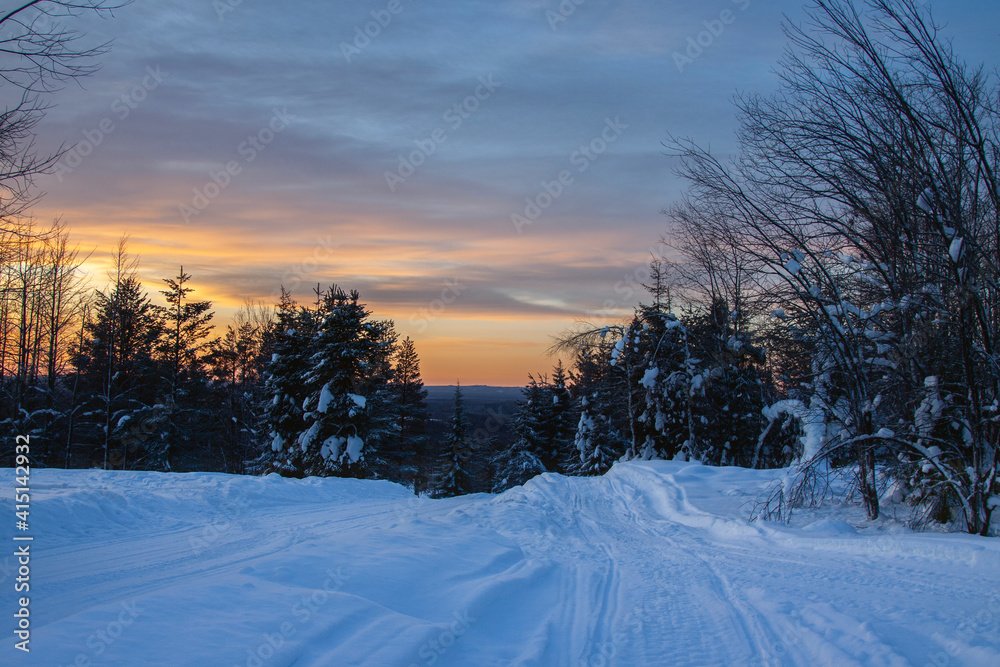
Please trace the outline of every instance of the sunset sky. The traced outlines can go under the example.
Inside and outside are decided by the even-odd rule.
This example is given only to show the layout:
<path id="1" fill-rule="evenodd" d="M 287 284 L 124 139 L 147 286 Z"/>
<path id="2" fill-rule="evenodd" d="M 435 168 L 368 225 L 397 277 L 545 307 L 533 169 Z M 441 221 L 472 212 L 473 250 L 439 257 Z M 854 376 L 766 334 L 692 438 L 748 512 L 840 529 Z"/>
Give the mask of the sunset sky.
<path id="1" fill-rule="evenodd" d="M 790 0 L 635 0 L 376 0 L 359 2 L 234 0 L 137 0 L 108 20 L 81 21 L 91 43 L 114 39 L 99 73 L 50 97 L 53 107 L 38 128 L 40 151 L 76 146 L 38 187 L 47 193 L 33 211 L 41 222 L 61 216 L 90 259 L 86 265 L 100 283 L 118 237 L 127 232 L 150 292 L 183 263 L 200 298 L 212 300 L 221 324 L 246 297 L 273 301 L 282 283 L 304 302 L 317 282 L 357 289 L 377 317 L 392 318 L 401 335 L 415 338 L 426 383 L 524 385 L 528 372 L 548 371 L 556 360 L 545 355 L 553 336 L 578 322 L 627 316 L 643 296 L 638 284 L 666 226 L 660 210 L 675 200 L 683 189 L 661 144 L 668 135 L 692 136 L 723 156 L 735 148 L 733 93 L 774 90 L 774 67 L 786 42 L 780 28 L 782 13 L 800 21 L 802 2 Z M 928 3 L 963 57 L 995 66 L 1000 38 L 1000 4 L 992 0 Z M 528 218 L 526 198 L 546 207 L 530 224 L 514 225 L 512 213 Z M 702 53 L 684 53 L 700 38 Z"/>

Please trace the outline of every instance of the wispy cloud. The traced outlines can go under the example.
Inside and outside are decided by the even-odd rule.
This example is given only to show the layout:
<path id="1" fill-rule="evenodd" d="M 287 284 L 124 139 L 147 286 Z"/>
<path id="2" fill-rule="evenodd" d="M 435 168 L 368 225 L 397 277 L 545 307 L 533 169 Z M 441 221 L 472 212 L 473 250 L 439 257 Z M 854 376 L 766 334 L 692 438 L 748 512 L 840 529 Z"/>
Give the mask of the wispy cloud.
<path id="1" fill-rule="evenodd" d="M 443 281 L 459 279 L 468 289 L 422 332 L 425 373 L 452 382 L 457 360 L 468 364 L 463 381 L 508 381 L 539 369 L 550 334 L 613 303 L 621 313 L 639 301 L 639 291 L 622 289 L 622 280 L 649 260 L 647 248 L 663 233 L 659 210 L 681 191 L 660 145 L 667 133 L 695 136 L 723 153 L 734 149 L 732 95 L 735 90 L 768 90 L 776 84 L 771 70 L 784 45 L 779 26 L 781 11 L 798 16 L 799 1 L 752 2 L 697 61 L 678 73 L 671 55 L 731 3 L 649 0 L 628 3 L 588 0 L 554 26 L 549 12 L 560 12 L 560 0 L 401 1 L 402 9 L 348 60 L 341 47 L 388 5 L 382 0 L 361 2 L 235 3 L 222 17 L 207 0 L 167 0 L 129 5 L 112 20 L 87 22 L 94 41 L 116 40 L 99 74 L 54 96 L 55 105 L 39 128 L 41 150 L 73 145 L 108 118 L 116 126 L 72 172 L 38 181 L 48 194 L 35 211 L 40 218 L 63 216 L 83 246 L 98 249 L 90 262 L 96 272 L 121 232 L 130 232 L 151 288 L 183 262 L 199 288 L 225 310 L 247 297 L 270 298 L 282 282 L 293 283 L 304 300 L 315 283 L 335 281 L 357 289 L 378 314 L 396 319 L 401 329 L 440 292 Z M 509 217 L 564 168 L 575 150 L 598 136 L 606 119 L 619 117 L 630 126 L 524 234 L 516 234 Z M 976 8 L 940 7 L 941 16 L 963 30 L 960 47 L 994 49 L 999 8 L 978 2 Z M 384 175 L 438 127 L 448 136 L 402 186 L 390 192 Z M 179 209 L 233 160 L 241 168 L 203 210 L 186 221 Z M 490 76 L 502 84 L 454 129 L 444 116 Z M 249 161 L 238 147 L 266 127 L 278 108 L 296 117 Z M 112 106 L 146 77 L 150 67 L 162 72 L 164 79 L 121 119 Z M 486 352 L 472 354 L 477 340 Z"/>

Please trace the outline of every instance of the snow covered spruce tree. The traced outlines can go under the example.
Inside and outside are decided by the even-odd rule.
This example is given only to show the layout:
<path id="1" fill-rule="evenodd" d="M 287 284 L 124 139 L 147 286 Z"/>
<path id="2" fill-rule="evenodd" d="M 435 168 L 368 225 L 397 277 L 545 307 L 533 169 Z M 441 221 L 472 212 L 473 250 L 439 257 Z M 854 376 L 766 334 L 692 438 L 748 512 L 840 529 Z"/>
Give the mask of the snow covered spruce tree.
<path id="1" fill-rule="evenodd" d="M 314 311 L 297 305 L 289 292 L 282 287 L 274 325 L 272 356 L 265 368 L 264 394 L 266 401 L 264 405 L 264 417 L 270 437 L 270 446 L 259 459 L 250 464 L 250 471 L 262 471 L 270 467 L 283 474 L 301 475 L 301 468 L 292 462 L 297 458 L 293 450 L 293 445 L 304 428 L 304 412 L 302 407 L 307 395 L 305 375 L 309 367 L 312 345 L 316 330 L 316 320 Z"/>
<path id="2" fill-rule="evenodd" d="M 653 266 L 657 283 L 649 287 L 655 298 L 654 306 L 639 306 L 629 323 L 584 328 L 562 338 L 555 349 L 577 352 L 578 397 L 581 412 L 576 438 L 580 459 L 578 471 L 588 473 L 608 468 L 608 457 L 630 459 L 669 459 L 693 455 L 695 435 L 692 409 L 695 397 L 704 390 L 698 367 L 702 360 L 693 356 L 686 328 L 675 315 L 664 311 L 662 283 L 665 275 L 662 262 L 654 261 Z"/>
<path id="3" fill-rule="evenodd" d="M 761 432 L 768 424 L 763 414 L 770 391 L 763 368 L 764 350 L 753 342 L 737 311 L 730 311 L 725 300 L 717 297 L 707 304 L 689 307 L 682 317 L 664 311 L 665 305 L 658 297 L 653 306 L 640 306 L 629 323 L 582 330 L 561 340 L 560 348 L 578 347 L 577 367 L 581 413 L 576 435 L 582 473 L 604 471 L 614 459 L 694 459 L 713 465 L 765 466 L 781 462 L 759 453 L 764 446 L 771 452 L 776 442 L 790 439 L 784 428 L 773 429 L 763 438 Z M 606 446 L 606 442 L 623 441 L 616 452 Z M 792 449 L 778 448 L 789 461 Z M 622 424 L 617 430 L 608 432 L 612 424 Z"/>
<path id="4" fill-rule="evenodd" d="M 879 514 L 878 464 L 885 464 L 912 500 L 943 519 L 956 518 L 971 532 L 987 534 L 997 494 L 1000 382 L 996 349 L 1000 327 L 1000 234 L 1000 176 L 996 77 L 965 65 L 941 36 L 928 12 L 915 0 L 822 1 L 812 7 L 810 23 L 786 26 L 792 44 L 780 71 L 783 86 L 776 95 L 739 98 L 741 153 L 732 164 L 723 164 L 688 140 L 671 142 L 692 187 L 686 201 L 672 212 L 695 219 L 759 266 L 755 280 L 775 302 L 774 317 L 794 328 L 812 360 L 808 396 L 777 404 L 773 413 L 796 414 L 803 434 L 804 460 L 849 456 L 856 466 L 858 487 L 870 519 Z"/>
<path id="5" fill-rule="evenodd" d="M 623 428 L 624 418 L 619 398 L 616 378 L 612 374 L 614 369 L 610 364 L 612 344 L 602 339 L 601 343 L 577 352 L 572 392 L 579 414 L 574 435 L 571 465 L 567 465 L 567 470 L 570 474 L 589 475 L 603 474 L 623 455 L 627 446 L 627 437 Z"/>
<path id="6" fill-rule="evenodd" d="M 472 448 L 469 436 L 469 425 L 465 414 L 461 387 L 458 383 L 455 390 L 453 415 L 448 436 L 443 445 L 439 467 L 433 488 L 433 496 L 438 497 L 450 497 L 474 492 L 474 480 L 469 471 Z"/>
<path id="7" fill-rule="evenodd" d="M 271 466 L 282 474 L 367 477 L 381 464 L 381 450 L 393 442 L 394 433 L 387 384 L 392 372 L 391 363 L 396 337 L 391 321 L 371 321 L 371 313 L 359 300 L 359 294 L 333 286 L 321 294 L 318 309 L 298 308 L 285 293 L 278 311 L 279 326 L 285 330 L 276 337 L 274 355 L 268 367 L 268 385 L 272 396 L 268 410 L 268 421 L 272 436 Z"/>
<path id="8" fill-rule="evenodd" d="M 623 354 L 631 354 L 642 373 L 641 377 L 631 377 L 631 390 L 640 392 L 635 400 L 641 408 L 633 427 L 636 445 L 628 451 L 627 458 L 654 459 L 686 459 L 693 455 L 696 439 L 693 407 L 695 398 L 704 388 L 697 371 L 700 360 L 692 356 L 686 327 L 674 314 L 662 312 L 654 307 L 642 306 L 623 335 L 632 337 L 632 345 L 616 348 L 617 356 L 612 357 L 611 364 L 619 364 Z"/>
<path id="9" fill-rule="evenodd" d="M 638 402 L 642 409 L 634 427 L 638 448 L 627 453 L 627 458 L 695 459 L 713 465 L 749 465 L 759 432 L 763 405 L 758 365 L 763 359 L 763 351 L 731 327 L 733 316 L 725 302 L 717 299 L 705 307 L 690 310 L 683 317 L 642 306 L 626 332 L 632 337 L 632 348 L 624 347 L 618 361 L 629 350 L 644 373 L 637 382 L 641 392 Z"/>
<path id="10" fill-rule="evenodd" d="M 542 461 L 548 471 L 571 474 L 576 463 L 575 431 L 579 418 L 579 412 L 572 396 L 571 377 L 560 359 L 553 370 L 552 379 L 546 384 L 551 404 L 551 415 L 546 431 L 549 445 L 542 451 Z"/>
<path id="11" fill-rule="evenodd" d="M 305 429 L 296 440 L 306 473 L 359 477 L 368 476 L 377 462 L 381 447 L 391 441 L 393 429 L 388 411 L 388 382 L 396 337 L 391 322 L 370 320 L 370 311 L 360 302 L 358 291 L 345 292 L 336 285 L 324 293 L 317 315 L 319 320 L 308 371 L 304 375 L 306 398 L 303 403 Z"/>
<path id="12" fill-rule="evenodd" d="M 605 365 L 591 380 L 599 379 L 596 393 L 602 400 L 588 401 L 586 406 L 579 406 L 583 415 L 577 427 L 587 429 L 603 421 L 620 433 L 623 440 L 620 447 L 612 445 L 613 450 L 622 449 L 625 458 L 636 458 L 644 443 L 640 417 L 643 411 L 643 389 L 640 383 L 646 372 L 642 358 L 642 324 L 635 319 L 628 325 L 611 325 L 599 328 L 585 325 L 558 340 L 553 350 L 571 352 L 577 355 L 577 362 L 586 364 L 578 373 L 588 366 L 591 359 Z M 582 462 L 591 457 L 584 448 L 589 447 L 590 435 L 577 443 Z M 594 384 L 581 376 L 581 388 Z M 596 423 L 590 424 L 590 417 L 598 414 L 602 417 Z"/>
<path id="13" fill-rule="evenodd" d="M 145 460 L 144 466 L 159 467 L 161 439 L 165 419 L 158 402 L 160 369 L 155 358 L 155 347 L 162 327 L 155 310 L 132 267 L 122 266 L 115 283 L 105 292 L 95 294 L 94 315 L 84 326 L 85 334 L 74 361 L 79 377 L 81 399 L 80 418 L 75 424 L 76 447 L 82 450 L 87 443 L 104 467 L 126 467 Z M 81 451 L 81 457 L 90 457 Z"/>
<path id="14" fill-rule="evenodd" d="M 685 327 L 690 347 L 699 361 L 692 385 L 700 388 L 694 392 L 692 408 L 694 437 L 691 446 L 692 454 L 704 463 L 715 465 L 764 466 L 790 462 L 790 455 L 783 462 L 780 458 L 755 456 L 764 423 L 763 414 L 766 394 L 762 365 L 766 357 L 764 349 L 754 344 L 745 326 L 735 326 L 741 317 L 738 311 L 732 311 L 724 300 L 716 299 L 700 312 L 691 314 Z"/>
<path id="15" fill-rule="evenodd" d="M 537 475 L 546 472 L 546 467 L 541 458 L 540 453 L 544 446 L 543 442 L 544 438 L 543 432 L 547 405 L 544 387 L 536 379 L 532 378 L 523 390 L 524 400 L 514 418 L 514 439 L 510 446 L 499 454 L 494 461 L 495 479 L 492 492 L 498 493 L 522 484 Z"/>
<path id="16" fill-rule="evenodd" d="M 514 440 L 507 449 L 499 453 L 494 462 L 495 473 L 494 492 L 499 492 L 521 484 L 538 474 L 545 472 L 570 472 L 575 463 L 575 444 L 574 439 L 577 417 L 567 383 L 568 377 L 560 361 L 554 371 L 553 379 L 529 377 L 530 381 L 523 391 L 525 401 L 520 405 L 514 421 Z"/>

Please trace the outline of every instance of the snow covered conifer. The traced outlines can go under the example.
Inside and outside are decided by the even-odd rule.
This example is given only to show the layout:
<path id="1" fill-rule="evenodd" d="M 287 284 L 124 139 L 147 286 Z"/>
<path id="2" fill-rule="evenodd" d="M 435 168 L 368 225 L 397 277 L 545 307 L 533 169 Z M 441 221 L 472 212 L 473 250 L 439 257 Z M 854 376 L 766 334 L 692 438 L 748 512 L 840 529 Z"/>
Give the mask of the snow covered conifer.
<path id="1" fill-rule="evenodd" d="M 369 310 L 360 302 L 358 291 L 347 292 L 333 285 L 323 295 L 318 314 L 318 325 L 309 362 L 310 368 L 304 375 L 306 394 L 302 407 L 305 430 L 300 433 L 292 448 L 298 448 L 305 473 L 310 474 L 363 477 L 371 474 L 370 459 L 390 439 L 391 429 L 387 412 L 387 384 L 395 342 L 395 335 L 391 322 L 371 321 Z"/>
<path id="2" fill-rule="evenodd" d="M 515 417 L 514 428 L 514 440 L 510 446 L 498 456 L 495 463 L 496 477 L 493 492 L 501 492 L 511 487 L 521 485 L 536 475 L 547 471 L 543 458 L 547 445 L 546 431 L 552 415 L 552 400 L 545 383 L 531 377 L 529 383 L 523 390 L 525 401 L 521 404 Z"/>
<path id="3" fill-rule="evenodd" d="M 85 336 L 75 361 L 83 386 L 82 392 L 90 397 L 84 414 L 89 424 L 79 424 L 77 433 L 81 434 L 92 426 L 97 443 L 104 449 L 105 466 L 128 467 L 142 458 L 146 467 L 161 468 L 165 462 L 159 437 L 161 423 L 146 419 L 157 401 L 156 379 L 160 370 L 154 357 L 155 344 L 160 333 L 160 323 L 147 294 L 136 274 L 120 275 L 107 294 L 97 292 L 94 318 L 85 325 Z M 140 423 L 146 424 L 139 435 L 133 432 L 133 426 Z"/>
<path id="4" fill-rule="evenodd" d="M 551 381 L 547 384 L 548 400 L 551 404 L 550 417 L 546 431 L 547 441 L 541 456 L 542 461 L 548 471 L 554 472 L 569 473 L 575 460 L 575 430 L 580 415 L 573 398 L 569 384 L 570 377 L 560 360 L 554 369 Z"/>
<path id="5" fill-rule="evenodd" d="M 628 440 L 626 433 L 626 415 L 615 370 L 610 364 L 613 345 L 602 336 L 596 343 L 578 351 L 575 363 L 574 382 L 572 393 L 579 415 L 576 425 L 571 453 L 571 464 L 566 467 L 567 473 L 585 475 L 604 474 L 625 452 Z"/>
<path id="6" fill-rule="evenodd" d="M 293 450 L 293 444 L 304 429 L 302 404 L 306 397 L 305 375 L 308 369 L 308 361 L 316 326 L 314 312 L 306 308 L 300 308 L 292 298 L 289 292 L 282 287 L 272 345 L 272 357 L 265 370 L 265 422 L 268 426 L 270 438 L 270 451 L 265 451 L 263 459 L 271 462 L 276 471 L 301 474 L 300 450 Z"/>
<path id="7" fill-rule="evenodd" d="M 434 487 L 434 496 L 439 497 L 449 497 L 473 492 L 473 478 L 469 471 L 469 461 L 471 454 L 471 446 L 468 432 L 469 426 L 465 415 L 461 387 L 458 383 L 454 396 L 454 410 L 449 434 L 444 444 L 441 466 Z"/>

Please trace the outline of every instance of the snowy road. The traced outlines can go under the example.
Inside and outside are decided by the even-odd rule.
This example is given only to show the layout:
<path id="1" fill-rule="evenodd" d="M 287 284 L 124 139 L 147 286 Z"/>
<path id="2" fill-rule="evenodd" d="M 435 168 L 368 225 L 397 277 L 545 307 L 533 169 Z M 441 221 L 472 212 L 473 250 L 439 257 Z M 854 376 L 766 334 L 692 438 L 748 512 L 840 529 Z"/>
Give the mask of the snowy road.
<path id="1" fill-rule="evenodd" d="M 848 509 L 800 516 L 799 525 L 746 524 L 747 502 L 757 497 L 775 473 L 660 462 L 619 465 L 603 478 L 566 478 L 549 474 L 504 494 L 434 501 L 414 498 L 398 486 L 381 482 L 79 471 L 36 471 L 33 477 L 32 651 L 29 657 L 14 650 L 12 634 L 0 651 L 0 664 L 74 665 L 403 665 L 1000 665 L 1000 540 L 959 535 L 918 534 L 896 527 L 856 529 L 836 517 L 857 521 Z M 0 560 L 3 612 L 9 620 L 15 608 L 11 559 Z"/>

